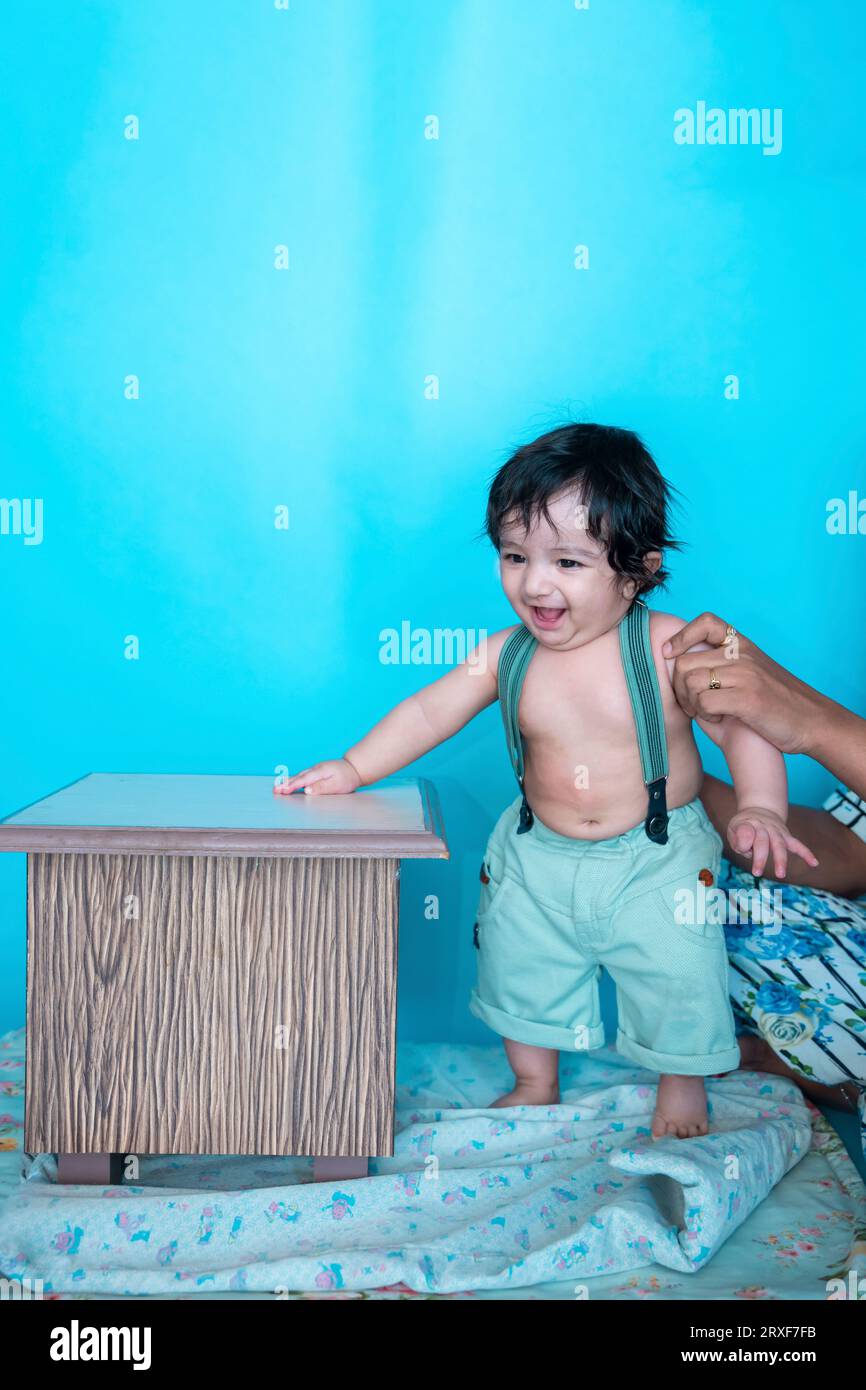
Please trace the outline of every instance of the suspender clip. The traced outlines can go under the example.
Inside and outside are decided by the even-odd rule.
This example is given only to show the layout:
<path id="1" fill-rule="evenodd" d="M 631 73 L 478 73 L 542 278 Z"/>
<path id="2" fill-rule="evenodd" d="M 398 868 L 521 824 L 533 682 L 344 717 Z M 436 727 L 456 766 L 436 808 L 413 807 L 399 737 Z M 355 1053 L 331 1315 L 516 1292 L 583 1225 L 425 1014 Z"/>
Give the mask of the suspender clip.
<path id="1" fill-rule="evenodd" d="M 648 784 L 649 799 L 645 828 L 648 838 L 655 843 L 664 844 L 668 842 L 667 828 L 668 824 L 668 816 L 666 802 L 666 777 L 662 777 Z"/>
<path id="2" fill-rule="evenodd" d="M 525 833 L 533 826 L 533 814 L 529 806 L 524 791 L 522 804 L 520 810 L 519 824 L 516 833 L 519 834 Z"/>

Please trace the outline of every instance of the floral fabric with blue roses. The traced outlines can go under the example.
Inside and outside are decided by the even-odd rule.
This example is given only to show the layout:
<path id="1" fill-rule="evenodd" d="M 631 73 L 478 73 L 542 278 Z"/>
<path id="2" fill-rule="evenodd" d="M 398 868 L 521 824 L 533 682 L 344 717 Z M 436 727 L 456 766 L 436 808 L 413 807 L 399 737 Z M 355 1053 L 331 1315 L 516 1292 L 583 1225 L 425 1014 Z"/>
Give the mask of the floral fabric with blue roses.
<path id="1" fill-rule="evenodd" d="M 727 894 L 725 930 L 729 956 L 731 997 L 738 1026 L 763 1037 L 788 1064 L 804 1076 L 828 1086 L 852 1080 L 857 1083 L 861 1141 L 866 1156 L 866 897 L 852 900 L 824 891 L 757 876 L 722 859 L 718 887 Z M 824 807 L 866 841 L 866 801 L 840 786 L 825 800 Z"/>

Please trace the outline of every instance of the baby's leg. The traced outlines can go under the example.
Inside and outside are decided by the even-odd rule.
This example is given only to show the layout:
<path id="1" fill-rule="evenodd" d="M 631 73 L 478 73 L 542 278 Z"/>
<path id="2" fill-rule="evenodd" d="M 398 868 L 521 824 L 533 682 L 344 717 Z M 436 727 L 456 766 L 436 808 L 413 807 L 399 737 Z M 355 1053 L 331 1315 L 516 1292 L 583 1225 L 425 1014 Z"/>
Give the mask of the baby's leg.
<path id="1" fill-rule="evenodd" d="M 708 1133 L 708 1123 L 705 1085 L 704 1076 L 662 1074 L 659 1078 L 656 1106 L 652 1119 L 651 1130 L 654 1139 L 670 1136 L 685 1138 Z"/>
<path id="2" fill-rule="evenodd" d="M 513 1090 L 492 1103 L 493 1108 L 527 1104 L 557 1104 L 559 1100 L 558 1069 L 559 1054 L 558 1050 L 518 1042 L 505 1038 L 504 1043 L 509 1062 L 515 1075 L 516 1084 Z"/>

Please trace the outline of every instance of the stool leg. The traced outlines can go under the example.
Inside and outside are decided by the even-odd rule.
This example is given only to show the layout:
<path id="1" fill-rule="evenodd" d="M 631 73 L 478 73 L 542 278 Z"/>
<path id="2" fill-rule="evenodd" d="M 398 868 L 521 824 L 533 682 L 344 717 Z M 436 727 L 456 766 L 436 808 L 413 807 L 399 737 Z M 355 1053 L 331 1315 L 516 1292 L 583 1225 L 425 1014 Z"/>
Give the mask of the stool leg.
<path id="1" fill-rule="evenodd" d="M 314 1181 L 318 1182 L 340 1180 L 350 1180 L 360 1178 L 366 1178 L 369 1174 L 369 1159 L 365 1157 L 332 1157 L 315 1157 L 313 1165 L 314 1175 Z"/>
<path id="2" fill-rule="evenodd" d="M 58 1153 L 58 1184 L 118 1185 L 122 1182 L 123 1153 L 92 1153 L 86 1154 Z"/>

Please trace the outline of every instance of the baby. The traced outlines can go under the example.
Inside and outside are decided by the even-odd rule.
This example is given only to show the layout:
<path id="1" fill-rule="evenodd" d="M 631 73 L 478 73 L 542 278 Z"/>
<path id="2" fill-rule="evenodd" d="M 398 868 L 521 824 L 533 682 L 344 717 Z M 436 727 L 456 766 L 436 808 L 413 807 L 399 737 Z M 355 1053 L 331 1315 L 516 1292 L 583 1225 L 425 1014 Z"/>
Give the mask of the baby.
<path id="1" fill-rule="evenodd" d="M 521 792 L 501 814 L 486 844 L 474 933 L 479 974 L 469 1009 L 502 1036 L 516 1085 L 496 1106 L 558 1103 L 558 1052 L 604 1046 L 597 982 L 603 965 L 615 981 L 618 1010 L 617 1050 L 660 1075 L 651 1134 L 687 1137 L 708 1132 L 704 1078 L 739 1066 L 723 927 L 700 908 L 707 888 L 717 881 L 723 846 L 699 799 L 703 769 L 690 719 L 676 701 L 663 645 L 685 620 L 647 608 L 643 599 L 665 583 L 664 551 L 680 546 L 668 533 L 669 487 L 640 439 L 628 430 L 570 423 L 519 449 L 495 475 L 488 499 L 485 529 L 499 555 L 502 586 L 520 622 L 482 640 L 465 661 L 399 704 L 341 758 L 306 768 L 277 789 L 282 792 L 346 793 L 395 773 L 447 739 L 499 698 Z M 814 866 L 816 858 L 787 828 L 787 782 L 782 754 L 733 717 L 695 721 L 724 752 L 739 807 L 726 828 L 730 844 L 760 874 L 772 853 L 774 876 L 784 877 L 789 850 Z M 725 648 L 715 675 L 724 685 Z"/>

